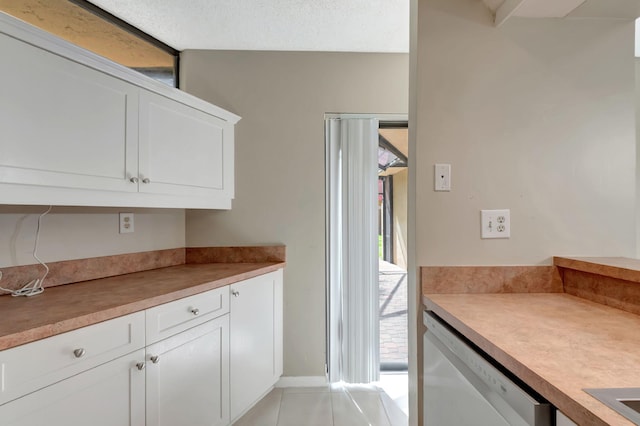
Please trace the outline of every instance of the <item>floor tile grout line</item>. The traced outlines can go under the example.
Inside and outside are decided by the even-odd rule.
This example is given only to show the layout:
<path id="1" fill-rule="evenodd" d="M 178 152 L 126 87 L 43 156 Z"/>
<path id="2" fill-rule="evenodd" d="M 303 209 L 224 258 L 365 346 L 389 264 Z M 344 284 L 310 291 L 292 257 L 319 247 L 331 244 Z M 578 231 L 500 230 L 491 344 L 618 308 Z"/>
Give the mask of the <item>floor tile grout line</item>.
<path id="1" fill-rule="evenodd" d="M 331 412 L 331 416 L 332 424 L 331 426 L 335 426 L 335 412 L 333 404 L 333 399 L 334 399 L 330 388 L 328 393 L 329 397 L 329 400 L 330 404 L 329 404 Z"/>
<path id="2" fill-rule="evenodd" d="M 382 397 L 382 393 L 379 393 L 378 396 L 379 403 L 381 404 L 385 414 L 387 421 L 387 423 L 391 426 L 395 426 L 391 419 L 391 417 L 387 408 L 387 404 L 383 401 Z M 387 392 L 382 391 L 385 393 Z"/>
<path id="3" fill-rule="evenodd" d="M 322 399 L 329 398 L 328 404 L 324 405 L 330 412 L 321 416 L 324 420 L 322 426 L 335 426 L 358 419 L 358 424 L 373 426 L 406 426 L 400 418 L 392 415 L 395 402 L 386 392 L 384 388 L 377 385 L 373 389 L 357 387 L 353 389 L 345 388 L 338 390 L 330 387 L 323 392 L 316 394 L 316 396 L 324 395 Z M 305 424 L 295 422 L 303 420 L 298 414 L 292 417 L 287 407 L 291 408 L 289 403 L 283 404 L 291 399 L 284 400 L 288 395 L 297 396 L 306 395 L 310 397 L 313 392 L 298 391 L 294 388 L 285 395 L 285 389 L 280 389 L 277 397 L 274 401 L 275 415 L 271 418 L 275 423 L 269 422 L 270 426 L 284 426 L 290 424 Z M 246 425 L 257 426 L 261 423 L 256 423 L 256 418 Z M 356 401 L 356 394 L 365 399 Z M 308 420 L 320 420 L 314 417 Z M 357 419 L 351 417 L 357 415 Z M 399 419 L 400 423 L 394 421 Z"/>
<path id="4" fill-rule="evenodd" d="M 284 390 L 283 388 L 280 392 L 280 396 L 279 400 L 278 409 L 277 413 L 275 426 L 278 426 L 280 420 L 280 416 L 282 409 L 282 405 L 284 394 Z"/>

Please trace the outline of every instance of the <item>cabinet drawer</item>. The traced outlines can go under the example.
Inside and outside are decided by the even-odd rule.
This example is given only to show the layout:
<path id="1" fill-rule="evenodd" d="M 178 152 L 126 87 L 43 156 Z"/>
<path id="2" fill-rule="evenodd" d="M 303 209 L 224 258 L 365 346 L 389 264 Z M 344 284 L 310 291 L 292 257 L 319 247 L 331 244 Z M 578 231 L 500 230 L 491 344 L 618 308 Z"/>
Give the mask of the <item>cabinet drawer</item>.
<path id="1" fill-rule="evenodd" d="M 224 287 L 181 299 L 146 310 L 146 341 L 148 345 L 171 336 L 229 312 L 229 287 Z"/>
<path id="2" fill-rule="evenodd" d="M 140 349 L 127 355 L 56 383 L 0 406 L 0 421 L 3 426 L 117 426 L 145 426 L 145 372 L 137 369 L 136 364 L 144 359 L 144 350 Z"/>
<path id="3" fill-rule="evenodd" d="M 109 361 L 120 356 L 130 353 L 145 346 L 144 325 L 144 312 L 139 312 L 125 316 L 6 350 L 0 353 L 0 404 L 4 403 Z"/>

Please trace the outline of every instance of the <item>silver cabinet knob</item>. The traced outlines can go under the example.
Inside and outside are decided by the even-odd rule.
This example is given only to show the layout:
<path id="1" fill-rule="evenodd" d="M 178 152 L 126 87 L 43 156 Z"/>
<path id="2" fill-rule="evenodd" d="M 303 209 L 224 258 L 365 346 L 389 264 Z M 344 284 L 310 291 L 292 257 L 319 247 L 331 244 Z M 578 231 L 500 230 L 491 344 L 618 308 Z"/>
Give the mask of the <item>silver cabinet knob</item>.
<path id="1" fill-rule="evenodd" d="M 157 356 L 150 356 L 150 360 L 151 360 L 153 364 L 158 364 L 160 360 L 160 357 L 156 355 Z"/>
<path id="2" fill-rule="evenodd" d="M 235 290 L 231 290 L 233 291 L 231 292 L 234 297 L 238 297 L 240 295 L 239 291 Z"/>
<path id="3" fill-rule="evenodd" d="M 147 184 L 149 184 L 151 182 L 149 178 L 143 178 L 142 181 L 142 183 Z"/>
<path id="4" fill-rule="evenodd" d="M 73 353 L 76 358 L 80 358 L 84 356 L 86 352 L 85 349 L 81 348 L 80 348 L 73 350 Z"/>
<path id="5" fill-rule="evenodd" d="M 132 177 L 129 179 L 131 183 L 138 183 L 139 180 L 138 177 L 134 177 L 136 176 Z"/>
<path id="6" fill-rule="evenodd" d="M 145 364 L 144 362 L 140 362 L 136 364 L 136 368 L 140 371 L 144 370 L 146 365 Z"/>
<path id="7" fill-rule="evenodd" d="M 200 312 L 198 308 L 192 308 L 190 312 L 194 315 L 199 315 Z"/>

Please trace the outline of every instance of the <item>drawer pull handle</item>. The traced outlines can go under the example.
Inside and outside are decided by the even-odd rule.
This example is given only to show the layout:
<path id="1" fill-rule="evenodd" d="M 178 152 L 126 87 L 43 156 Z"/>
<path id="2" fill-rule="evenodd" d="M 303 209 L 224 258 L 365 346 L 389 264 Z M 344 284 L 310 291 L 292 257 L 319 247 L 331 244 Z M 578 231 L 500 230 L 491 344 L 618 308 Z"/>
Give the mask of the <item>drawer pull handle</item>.
<path id="1" fill-rule="evenodd" d="M 198 316 L 200 312 L 199 309 L 195 308 L 191 309 L 191 312 L 192 314 L 197 316 L 197 314 Z"/>
<path id="2" fill-rule="evenodd" d="M 150 359 L 151 360 L 153 364 L 158 364 L 160 360 L 160 357 L 158 356 L 151 356 Z"/>
<path id="3" fill-rule="evenodd" d="M 131 183 L 138 183 L 139 179 L 140 178 L 133 176 L 135 177 L 132 177 L 129 179 Z"/>
<path id="4" fill-rule="evenodd" d="M 76 348 L 73 352 L 75 357 L 78 358 L 80 358 L 84 356 L 86 352 L 85 349 L 81 348 L 77 349 Z"/>
<path id="5" fill-rule="evenodd" d="M 145 363 L 144 362 L 140 362 L 136 364 L 137 369 L 140 371 L 144 370 L 145 366 Z"/>
<path id="6" fill-rule="evenodd" d="M 149 184 L 151 182 L 149 178 L 143 178 L 142 181 L 145 184 Z"/>
<path id="7" fill-rule="evenodd" d="M 232 290 L 232 295 L 235 297 L 239 297 L 240 294 L 239 291 L 236 290 Z"/>

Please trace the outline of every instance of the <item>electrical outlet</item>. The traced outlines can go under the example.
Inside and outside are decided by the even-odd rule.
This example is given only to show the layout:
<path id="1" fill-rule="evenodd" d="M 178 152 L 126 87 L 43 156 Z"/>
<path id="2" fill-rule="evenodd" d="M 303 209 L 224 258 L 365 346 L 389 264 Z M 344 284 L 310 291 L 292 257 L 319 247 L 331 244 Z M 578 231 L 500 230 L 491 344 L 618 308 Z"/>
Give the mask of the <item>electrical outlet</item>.
<path id="1" fill-rule="evenodd" d="M 434 164 L 434 191 L 451 191 L 451 164 Z"/>
<path id="2" fill-rule="evenodd" d="M 120 234 L 129 233 L 134 233 L 134 213 L 119 213 L 119 230 Z"/>
<path id="3" fill-rule="evenodd" d="M 506 238 L 510 238 L 510 210 L 506 209 L 501 210 L 481 210 L 481 239 Z"/>

